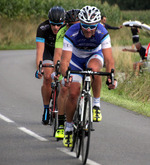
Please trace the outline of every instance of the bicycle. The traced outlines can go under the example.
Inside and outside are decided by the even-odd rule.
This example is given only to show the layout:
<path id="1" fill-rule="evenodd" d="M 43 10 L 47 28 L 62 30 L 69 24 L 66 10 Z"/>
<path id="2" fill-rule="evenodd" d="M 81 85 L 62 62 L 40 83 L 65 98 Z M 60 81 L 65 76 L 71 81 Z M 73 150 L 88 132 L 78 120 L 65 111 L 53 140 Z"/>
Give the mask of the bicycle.
<path id="1" fill-rule="evenodd" d="M 51 84 L 51 88 L 52 90 L 50 99 L 49 110 L 49 125 L 52 126 L 53 126 L 53 137 L 55 137 L 55 133 L 58 127 L 58 116 L 57 103 L 57 99 L 60 88 L 60 84 L 59 80 L 54 78 L 54 80 Z M 42 61 L 40 61 L 39 68 L 40 73 L 42 71 L 42 67 L 47 67 L 54 68 L 54 65 L 52 64 L 48 65 L 42 64 Z M 60 65 L 60 61 L 57 61 L 57 63 L 55 67 L 55 72 L 57 77 L 60 74 L 59 69 Z M 59 140 L 58 138 L 57 141 Z"/>
<path id="2" fill-rule="evenodd" d="M 82 88 L 79 97 L 76 110 L 73 119 L 73 128 L 74 126 L 73 135 L 73 145 L 71 149 L 71 151 L 73 151 L 75 147 L 76 155 L 76 157 L 79 158 L 81 150 L 82 148 L 82 163 L 85 164 L 87 160 L 89 152 L 90 140 L 91 131 L 93 131 L 93 124 L 92 105 L 91 86 L 91 76 L 97 75 L 104 76 L 110 76 L 112 84 L 114 84 L 114 71 L 112 68 L 111 72 L 95 72 L 93 71 L 89 68 L 86 69 L 88 70 L 78 71 L 70 70 L 70 68 L 68 68 L 67 75 L 67 79 L 68 81 L 71 73 L 76 74 L 81 74 L 83 75 Z"/>

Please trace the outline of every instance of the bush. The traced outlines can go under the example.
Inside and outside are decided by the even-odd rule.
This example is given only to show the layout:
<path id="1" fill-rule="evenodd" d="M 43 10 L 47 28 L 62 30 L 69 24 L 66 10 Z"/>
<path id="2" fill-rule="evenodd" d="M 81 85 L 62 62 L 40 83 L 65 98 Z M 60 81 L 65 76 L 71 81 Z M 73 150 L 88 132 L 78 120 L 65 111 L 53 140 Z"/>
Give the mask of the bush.
<path id="1" fill-rule="evenodd" d="M 10 0 L 12 1 L 5 0 L 1 0 L 0 3 L 0 13 L 1 17 L 5 17 L 14 18 L 25 16 L 23 17 L 29 17 L 32 15 L 34 15 L 36 17 L 42 17 L 47 18 L 47 15 L 50 8 L 57 5 L 60 6 L 62 6 L 65 10 L 76 9 L 80 9 L 84 6 L 87 5 L 91 5 L 95 6 L 101 10 L 102 14 L 105 13 L 107 16 L 108 17 L 115 22 L 118 22 L 120 19 L 120 11 L 117 5 L 113 6 L 111 6 L 107 3 L 101 4 L 101 2 L 97 0 L 93 1 L 94 0 L 78 0 L 74 1 L 70 0 L 43 0 L 45 1 L 37 0 Z M 115 18 L 115 19 L 112 18 L 116 17 Z"/>

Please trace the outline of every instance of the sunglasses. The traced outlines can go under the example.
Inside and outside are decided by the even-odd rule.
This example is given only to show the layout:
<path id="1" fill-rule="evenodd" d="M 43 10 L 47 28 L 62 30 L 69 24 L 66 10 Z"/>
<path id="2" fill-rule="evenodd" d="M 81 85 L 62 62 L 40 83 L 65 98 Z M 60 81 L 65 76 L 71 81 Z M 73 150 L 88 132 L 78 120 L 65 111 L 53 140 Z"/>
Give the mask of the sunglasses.
<path id="1" fill-rule="evenodd" d="M 89 28 L 91 30 L 95 29 L 97 26 L 97 24 L 93 25 L 89 25 L 87 24 L 81 23 L 81 26 L 85 29 L 87 30 Z"/>
<path id="2" fill-rule="evenodd" d="M 57 23 L 50 21 L 49 21 L 52 26 L 62 26 L 63 22 Z"/>

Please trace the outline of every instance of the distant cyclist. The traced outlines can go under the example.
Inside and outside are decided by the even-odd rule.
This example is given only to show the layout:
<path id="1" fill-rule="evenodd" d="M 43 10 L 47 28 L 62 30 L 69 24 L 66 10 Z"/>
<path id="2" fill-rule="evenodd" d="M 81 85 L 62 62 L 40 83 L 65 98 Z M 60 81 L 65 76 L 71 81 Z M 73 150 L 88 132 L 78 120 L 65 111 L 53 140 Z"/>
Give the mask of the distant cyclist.
<path id="1" fill-rule="evenodd" d="M 62 75 L 65 77 L 69 65 L 72 70 L 82 70 L 87 67 L 92 69 L 94 71 L 100 71 L 102 68 L 105 60 L 106 67 L 106 71 L 110 72 L 113 67 L 114 69 L 114 59 L 113 59 L 111 46 L 110 37 L 107 30 L 105 29 L 103 25 L 99 23 L 101 19 L 101 15 L 100 10 L 93 6 L 84 6 L 80 11 L 78 15 L 80 22 L 82 22 L 71 26 L 66 33 L 64 38 L 63 45 L 63 49 L 61 63 L 60 67 Z M 72 82 L 67 83 L 65 78 L 65 83 L 68 87 L 69 93 L 66 102 L 66 122 L 65 133 L 63 141 L 64 146 L 68 147 L 72 147 L 72 138 L 73 124 L 72 122 L 74 113 L 76 108 L 77 102 L 80 92 L 80 88 L 82 80 L 82 76 L 77 74 L 73 74 Z M 94 95 L 93 102 L 93 120 L 98 122 L 102 120 L 100 108 L 100 93 L 102 84 L 100 76 L 94 76 L 92 83 L 93 97 Z M 107 83 L 110 89 L 114 89 L 117 85 L 117 81 L 115 81 L 113 86 L 109 77 L 108 76 Z"/>
<path id="2" fill-rule="evenodd" d="M 54 60 L 54 64 L 58 63 L 57 62 L 57 60 L 61 60 L 62 50 L 63 46 L 63 42 L 64 36 L 66 32 L 69 28 L 70 27 L 74 24 L 79 23 L 79 21 L 78 14 L 80 10 L 78 9 L 73 9 L 68 11 L 67 10 L 65 17 L 65 25 L 63 25 L 57 34 L 56 38 L 55 47 Z M 61 86 L 61 89 L 59 93 L 57 101 L 58 103 L 58 128 L 55 135 L 56 138 L 64 138 L 64 122 L 65 116 L 64 118 L 65 106 L 65 101 L 67 93 L 67 90 L 65 86 Z"/>
<path id="3" fill-rule="evenodd" d="M 49 10 L 48 17 L 49 19 L 40 24 L 37 30 L 36 39 L 36 62 L 37 70 L 35 74 L 35 77 L 38 78 L 42 78 L 42 76 L 40 72 L 39 71 L 39 62 L 43 60 L 43 64 L 53 64 L 53 60 L 55 44 L 56 36 L 57 33 L 60 28 L 64 23 L 65 10 L 62 7 L 58 6 L 54 6 Z M 42 121 L 44 125 L 48 124 L 49 120 L 49 105 L 51 93 L 51 81 L 52 83 L 51 75 L 53 71 L 53 69 L 51 68 L 43 68 L 44 73 L 43 80 L 43 84 L 41 88 L 42 98 L 43 98 L 44 110 Z"/>

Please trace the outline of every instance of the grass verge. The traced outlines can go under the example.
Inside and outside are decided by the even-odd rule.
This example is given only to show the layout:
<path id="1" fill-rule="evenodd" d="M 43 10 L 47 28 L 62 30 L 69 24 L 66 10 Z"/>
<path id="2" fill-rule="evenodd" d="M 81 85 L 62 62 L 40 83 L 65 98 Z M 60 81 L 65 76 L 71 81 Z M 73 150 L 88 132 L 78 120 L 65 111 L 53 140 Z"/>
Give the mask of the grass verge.
<path id="1" fill-rule="evenodd" d="M 150 103 L 148 102 L 137 101 L 137 100 L 129 98 L 128 96 L 124 95 L 119 95 L 116 90 L 110 90 L 112 91 L 108 90 L 108 88 L 104 85 L 103 85 L 101 93 L 101 100 L 111 103 L 115 105 L 120 106 L 129 110 L 131 110 L 139 114 L 141 114 L 145 116 L 150 117 Z"/>

